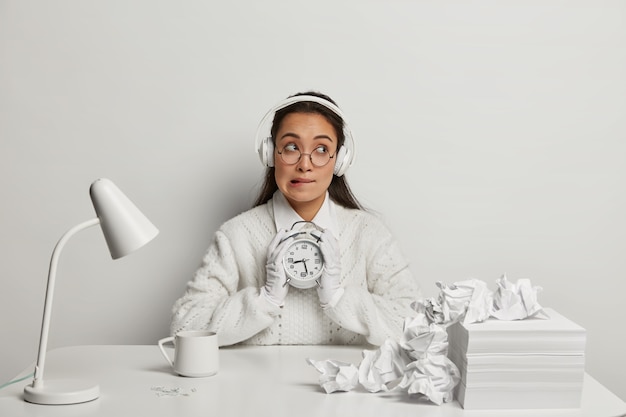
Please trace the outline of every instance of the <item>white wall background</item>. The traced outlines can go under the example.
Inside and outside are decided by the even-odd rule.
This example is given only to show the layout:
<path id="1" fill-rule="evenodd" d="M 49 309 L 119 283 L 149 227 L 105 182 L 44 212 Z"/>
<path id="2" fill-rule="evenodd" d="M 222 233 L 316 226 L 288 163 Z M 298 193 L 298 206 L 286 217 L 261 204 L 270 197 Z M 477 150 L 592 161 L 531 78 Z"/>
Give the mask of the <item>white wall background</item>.
<path id="1" fill-rule="evenodd" d="M 511 281 L 524 277 L 545 288 L 539 299 L 588 329 L 587 371 L 626 400 L 624 308 L 626 255 L 626 1 L 478 1 L 439 2 L 390 0 L 221 2 L 145 0 L 73 1 L 0 0 L 0 330 L 0 384 L 35 360 L 48 265 L 54 244 L 67 229 L 94 216 L 87 190 L 92 180 L 107 176 L 138 204 L 161 230 L 159 238 L 134 255 L 112 262 L 98 228 L 83 232 L 70 240 L 61 258 L 49 347 L 79 344 L 150 344 L 167 334 L 170 308 L 195 270 L 214 230 L 224 221 L 250 206 L 263 171 L 253 150 L 253 136 L 259 120 L 270 106 L 287 95 L 307 89 L 322 90 L 336 99 L 348 117 L 357 139 L 357 162 L 347 176 L 356 194 L 367 206 L 382 214 L 400 241 L 427 296 L 436 295 L 435 281 L 451 282 L 473 277 L 485 280 L 495 289 L 494 281 L 505 271 Z"/>

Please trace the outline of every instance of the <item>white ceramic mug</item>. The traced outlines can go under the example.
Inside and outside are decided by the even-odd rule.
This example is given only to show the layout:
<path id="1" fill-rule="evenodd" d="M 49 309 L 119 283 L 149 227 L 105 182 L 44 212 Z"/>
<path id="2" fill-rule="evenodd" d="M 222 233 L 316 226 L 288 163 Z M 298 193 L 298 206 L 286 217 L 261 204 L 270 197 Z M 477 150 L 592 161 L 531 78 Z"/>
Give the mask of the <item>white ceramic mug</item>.
<path id="1" fill-rule="evenodd" d="M 205 377 L 213 375 L 217 373 L 219 368 L 219 347 L 216 333 L 207 331 L 192 331 L 182 331 L 171 337 L 167 337 L 158 341 L 158 345 L 164 357 L 172 367 L 174 372 L 182 376 L 191 377 Z M 170 358 L 163 345 L 167 343 L 174 343 L 174 361 Z"/>

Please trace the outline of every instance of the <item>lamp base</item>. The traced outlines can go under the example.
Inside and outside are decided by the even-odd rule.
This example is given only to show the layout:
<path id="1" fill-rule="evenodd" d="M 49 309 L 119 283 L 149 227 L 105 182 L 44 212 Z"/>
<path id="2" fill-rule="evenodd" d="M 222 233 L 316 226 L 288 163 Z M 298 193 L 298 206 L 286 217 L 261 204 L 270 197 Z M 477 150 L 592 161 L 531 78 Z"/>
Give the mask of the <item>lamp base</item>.
<path id="1" fill-rule="evenodd" d="M 36 388 L 31 385 L 24 387 L 24 400 L 31 403 L 49 405 L 77 404 L 92 401 L 99 397 L 99 385 L 87 381 L 75 380 L 57 380 L 47 381 L 46 379 L 42 386 Z"/>

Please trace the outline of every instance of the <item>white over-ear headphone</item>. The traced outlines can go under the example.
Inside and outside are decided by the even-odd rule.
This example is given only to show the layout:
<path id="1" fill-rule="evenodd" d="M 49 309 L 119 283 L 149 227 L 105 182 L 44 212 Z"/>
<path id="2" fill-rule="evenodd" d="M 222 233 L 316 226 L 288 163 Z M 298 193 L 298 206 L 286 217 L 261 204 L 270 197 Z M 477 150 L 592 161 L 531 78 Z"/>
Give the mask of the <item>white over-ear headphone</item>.
<path id="1" fill-rule="evenodd" d="M 288 98 L 282 101 L 277 104 L 267 112 L 259 124 L 257 129 L 255 141 L 255 149 L 258 153 L 262 164 L 267 167 L 274 167 L 274 146 L 271 135 L 262 134 L 266 124 L 273 115 L 278 111 L 290 105 L 300 102 L 315 102 L 327 108 L 336 114 L 343 120 L 344 145 L 336 152 L 334 172 L 335 176 L 342 176 L 353 163 L 355 155 L 354 141 L 352 133 L 342 112 L 335 104 L 323 98 L 311 95 L 301 95 Z"/>

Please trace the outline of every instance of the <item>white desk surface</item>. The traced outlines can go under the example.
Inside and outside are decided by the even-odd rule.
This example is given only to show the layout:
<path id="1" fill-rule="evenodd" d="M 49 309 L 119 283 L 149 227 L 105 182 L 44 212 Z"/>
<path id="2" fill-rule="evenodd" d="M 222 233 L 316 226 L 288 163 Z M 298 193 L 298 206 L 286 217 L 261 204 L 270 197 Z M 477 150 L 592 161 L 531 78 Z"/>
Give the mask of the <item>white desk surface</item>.
<path id="1" fill-rule="evenodd" d="M 309 357 L 317 360 L 330 359 L 343 360 L 359 365 L 362 348 L 342 346 L 255 346 L 220 348 L 220 370 L 217 375 L 205 378 L 185 378 L 174 375 L 156 346 L 104 346 L 80 346 L 55 349 L 48 353 L 44 379 L 78 378 L 95 380 L 100 386 L 100 398 L 88 403 L 57 406 L 29 404 L 23 400 L 23 389 L 31 380 L 19 382 L 0 390 L 0 416 L 14 417 L 27 416 L 116 416 L 168 416 L 256 416 L 289 417 L 372 416 L 451 417 L 455 416 L 494 417 L 522 416 L 571 417 L 613 417 L 626 415 L 626 404 L 590 376 L 585 375 L 582 405 L 581 409 L 539 410 L 463 410 L 456 401 L 438 406 L 400 392 L 374 393 L 363 391 L 326 394 L 318 384 L 319 373 L 304 360 Z M 189 396 L 159 396 L 154 387 L 179 388 Z M 16 377 L 27 375 L 33 371 L 29 368 Z"/>

